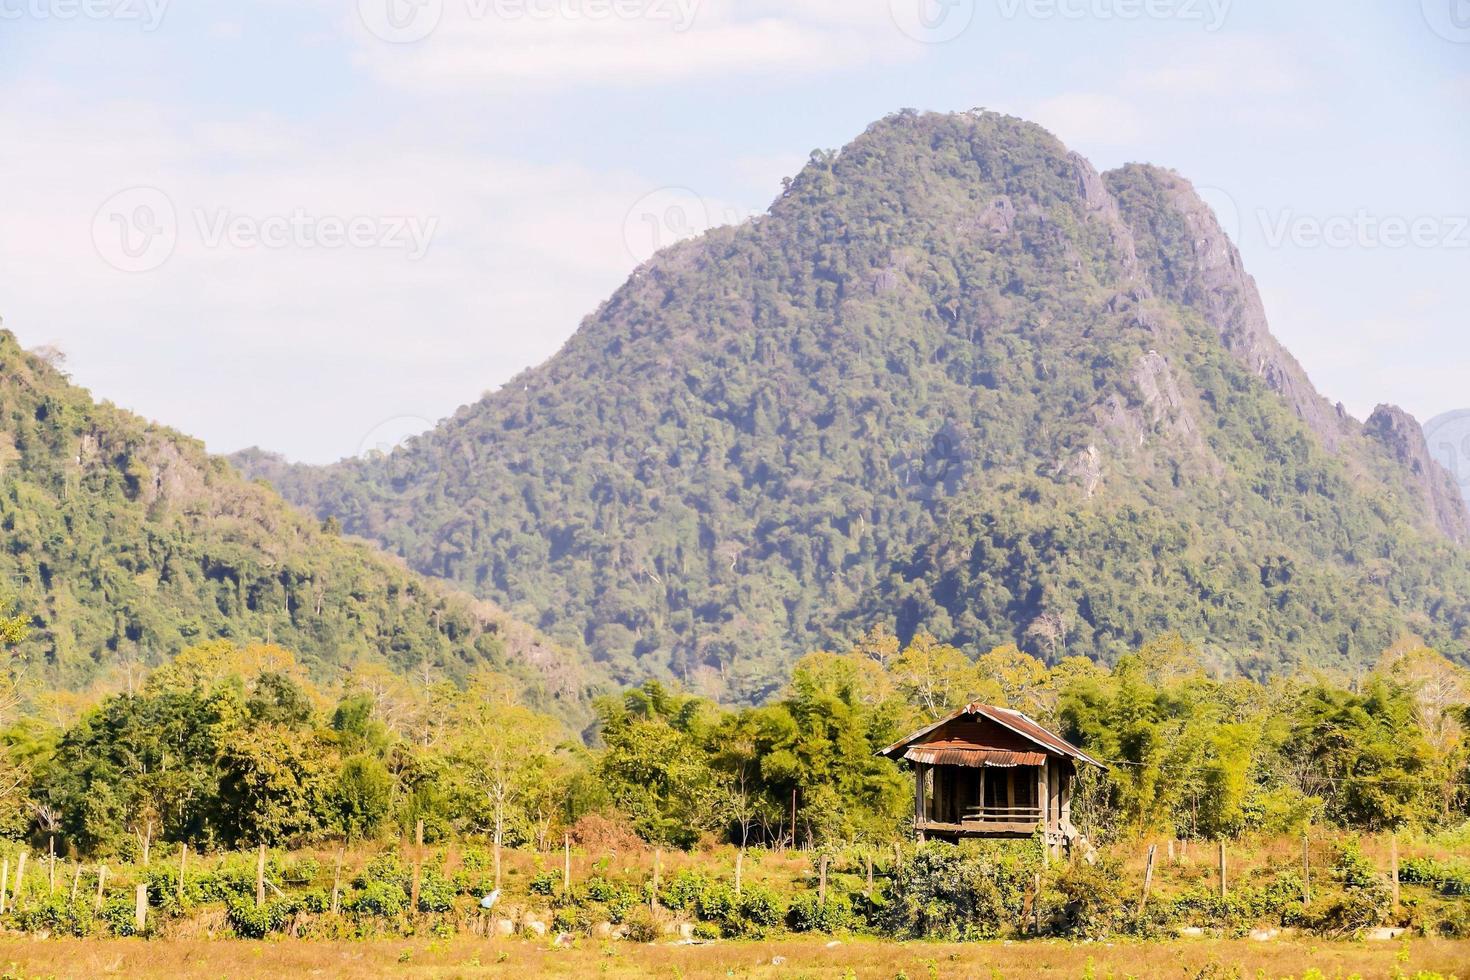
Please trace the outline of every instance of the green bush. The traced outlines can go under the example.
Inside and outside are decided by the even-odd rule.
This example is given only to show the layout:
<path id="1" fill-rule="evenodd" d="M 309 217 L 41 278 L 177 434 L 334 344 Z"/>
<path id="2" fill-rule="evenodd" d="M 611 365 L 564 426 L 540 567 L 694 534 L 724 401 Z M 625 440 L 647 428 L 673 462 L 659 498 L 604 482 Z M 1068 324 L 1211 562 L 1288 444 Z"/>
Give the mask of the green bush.
<path id="1" fill-rule="evenodd" d="M 705 887 L 699 896 L 695 910 L 699 918 L 706 921 L 723 922 L 729 920 L 739 912 L 740 899 L 736 896 L 733 886 L 718 882 L 714 882 Z"/>
<path id="2" fill-rule="evenodd" d="M 441 913 L 451 911 L 456 891 L 454 886 L 437 868 L 425 867 L 421 875 L 418 908 L 420 912 Z"/>
<path id="3" fill-rule="evenodd" d="M 722 924 L 731 935 L 761 936 L 781 923 L 785 915 L 785 905 L 776 893 L 765 887 L 755 886 L 744 888 L 733 916 Z"/>
<path id="4" fill-rule="evenodd" d="M 658 936 L 658 927 L 650 910 L 641 906 L 628 912 L 624 922 L 627 932 L 627 937 L 631 942 L 650 943 L 656 940 Z"/>
<path id="5" fill-rule="evenodd" d="M 787 915 L 787 922 L 792 931 L 834 933 L 852 928 L 855 919 L 850 901 L 845 895 L 829 893 L 827 902 L 823 905 L 815 893 L 807 893 L 798 897 L 791 905 Z"/>
<path id="6" fill-rule="evenodd" d="M 406 893 L 411 886 L 412 873 L 404 864 L 396 853 L 390 851 L 382 853 L 370 860 L 363 870 L 354 880 L 354 884 L 361 889 L 373 883 L 380 883 L 394 885 Z"/>
<path id="7" fill-rule="evenodd" d="M 372 916 L 390 918 L 400 915 L 407 909 L 409 897 L 405 889 L 400 885 L 386 881 L 374 881 L 369 882 L 358 892 L 349 897 L 344 904 L 344 910 L 360 917 Z"/>
<path id="8" fill-rule="evenodd" d="M 1437 888 L 1442 894 L 1449 896 L 1470 896 L 1470 867 L 1460 862 L 1444 862 L 1426 858 L 1404 860 L 1400 869 L 1400 880 L 1405 883 L 1422 884 Z"/>
<path id="9" fill-rule="evenodd" d="M 272 903 L 257 907 L 252 899 L 232 898 L 227 905 L 227 920 L 234 931 L 240 938 L 259 939 L 278 929 L 286 918 L 285 911 L 279 907 L 280 903 Z"/>
<path id="10" fill-rule="evenodd" d="M 560 875 L 552 871 L 543 871 L 533 876 L 528 886 L 531 894 L 543 896 L 551 896 L 555 894 Z"/>
<path id="11" fill-rule="evenodd" d="M 958 846 L 935 842 L 923 846 L 897 869 L 879 925 L 890 934 L 912 938 L 929 938 L 959 941 L 992 938 L 1020 926 L 1029 887 L 1041 865 L 1039 845 L 996 844 L 991 842 L 966 842 Z"/>
<path id="12" fill-rule="evenodd" d="M 555 910 L 552 917 L 552 929 L 558 933 L 589 933 L 592 924 L 590 911 L 584 907 L 569 905 Z"/>
<path id="13" fill-rule="evenodd" d="M 20 930 L 26 932 L 49 931 L 57 935 L 81 938 L 91 935 L 95 927 L 95 919 L 90 902 L 84 899 L 73 901 L 63 894 L 55 894 L 15 912 L 16 924 Z"/>
<path id="14" fill-rule="evenodd" d="M 691 869 L 686 869 L 678 872 L 667 882 L 659 896 L 660 902 L 667 908 L 677 911 L 694 910 L 698 904 L 703 893 L 709 886 L 708 880 L 700 873 Z"/>
<path id="15" fill-rule="evenodd" d="M 1052 877 L 1046 894 L 1042 896 L 1043 905 L 1050 904 L 1053 909 L 1048 917 L 1059 934 L 1077 938 L 1092 939 L 1104 938 L 1122 926 L 1126 911 L 1121 870 L 1116 861 L 1104 860 L 1092 865 L 1078 860 L 1062 865 Z"/>
<path id="16" fill-rule="evenodd" d="M 1331 869 L 1332 884 L 1314 889 L 1313 903 L 1301 912 L 1297 924 L 1321 935 L 1334 938 L 1347 937 L 1382 923 L 1391 911 L 1392 897 L 1388 882 L 1362 853 L 1357 840 L 1349 840 L 1340 845 Z"/>
<path id="17" fill-rule="evenodd" d="M 100 919 L 105 922 L 113 935 L 123 937 L 138 935 L 136 927 L 135 906 L 131 899 L 115 898 L 104 903 Z"/>
<path id="18" fill-rule="evenodd" d="M 606 905 L 609 922 L 622 923 L 630 910 L 643 904 L 644 898 L 640 888 L 630 884 L 613 882 L 601 877 L 595 877 L 588 880 L 585 893 L 589 900 Z"/>

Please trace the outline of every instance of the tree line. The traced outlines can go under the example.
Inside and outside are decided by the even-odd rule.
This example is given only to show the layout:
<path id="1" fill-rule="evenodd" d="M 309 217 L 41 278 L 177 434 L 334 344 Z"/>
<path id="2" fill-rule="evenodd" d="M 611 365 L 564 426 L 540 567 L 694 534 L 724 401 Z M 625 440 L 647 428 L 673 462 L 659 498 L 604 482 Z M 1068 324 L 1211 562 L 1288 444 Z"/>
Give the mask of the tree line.
<path id="1" fill-rule="evenodd" d="M 581 733 L 518 702 L 518 683 L 487 670 L 462 683 L 362 669 L 332 686 L 315 683 L 290 652 L 277 646 L 214 641 L 190 648 L 127 688 L 77 703 L 52 699 L 13 710 L 0 733 L 0 834 L 79 855 L 130 858 L 156 840 L 219 848 L 389 838 L 423 825 L 427 841 L 478 836 L 507 846 L 540 847 L 599 828 L 679 849 L 714 840 L 738 845 L 805 846 L 892 842 L 909 832 L 913 792 L 908 775 L 875 751 L 973 699 L 1013 707 L 1056 729 L 1110 767 L 1082 773 L 1075 818 L 1095 841 L 1154 831 L 1195 839 L 1294 832 L 1313 824 L 1371 831 L 1459 824 L 1470 814 L 1470 674 L 1412 640 L 1388 650 L 1374 670 L 1354 679 L 1311 673 L 1262 682 L 1208 675 L 1191 645 L 1174 636 L 1154 641 L 1108 668 L 1074 656 L 1050 665 L 1009 645 L 975 659 L 922 633 L 907 644 L 877 627 L 846 652 L 813 652 L 799 661 L 782 693 L 762 706 L 735 710 L 652 682 L 597 701 L 597 722 Z M 13 644 L 25 629 L 22 621 L 0 616 L 0 635 Z"/>

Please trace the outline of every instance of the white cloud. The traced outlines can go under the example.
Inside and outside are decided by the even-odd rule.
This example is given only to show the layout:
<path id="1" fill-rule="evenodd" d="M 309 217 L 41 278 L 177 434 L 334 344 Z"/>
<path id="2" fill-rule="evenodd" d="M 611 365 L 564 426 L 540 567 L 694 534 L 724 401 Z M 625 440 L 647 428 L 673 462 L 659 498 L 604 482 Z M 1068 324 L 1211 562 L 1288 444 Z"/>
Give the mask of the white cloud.
<path id="1" fill-rule="evenodd" d="M 439 418 L 520 368 L 550 356 L 584 317 L 628 275 L 639 256 L 628 238 L 630 213 L 655 187 L 637 175 L 537 164 L 449 149 L 414 150 L 396 146 L 389 133 L 329 144 L 265 116 L 227 126 L 184 123 L 154 105 L 100 104 L 68 114 L 65 123 L 22 107 L 42 104 L 22 91 L 0 108 L 0 132 L 10 133 L 0 168 L 0 312 L 25 343 L 38 344 L 63 336 L 77 379 L 119 403 L 210 437 L 213 449 L 229 451 L 255 441 L 320 461 L 351 453 L 381 422 L 398 417 Z M 358 247 L 313 247 L 289 236 L 282 247 L 212 240 L 214 227 L 225 217 L 245 221 L 248 229 L 303 220 L 314 235 L 328 221 L 373 218 L 383 236 Z M 172 252 L 156 269 L 128 274 L 108 264 L 126 233 L 164 221 L 167 210 L 177 216 Z M 383 245 L 395 219 L 435 230 L 427 255 L 414 262 L 406 249 Z M 148 188 L 146 221 L 132 205 L 94 221 L 103 202 L 134 186 Z M 727 201 L 699 200 L 710 217 L 688 231 L 742 212 Z"/>
<path id="2" fill-rule="evenodd" d="M 862 66 L 916 57 L 923 51 L 894 24 L 887 0 L 652 0 L 417 0 L 360 0 L 361 16 L 351 24 L 358 63 L 394 85 L 417 90 L 448 91 L 471 85 L 508 90 L 530 85 L 544 90 L 596 83 L 625 86 L 783 71 L 804 73 Z M 405 5 L 406 18 L 386 19 L 382 9 L 389 4 Z"/>

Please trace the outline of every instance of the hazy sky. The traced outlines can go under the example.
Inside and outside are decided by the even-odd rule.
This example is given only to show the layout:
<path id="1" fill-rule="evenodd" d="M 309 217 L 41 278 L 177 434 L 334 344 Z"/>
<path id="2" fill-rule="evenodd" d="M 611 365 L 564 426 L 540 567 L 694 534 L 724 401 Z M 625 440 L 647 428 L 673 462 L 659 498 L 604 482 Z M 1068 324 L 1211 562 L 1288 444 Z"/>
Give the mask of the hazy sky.
<path id="1" fill-rule="evenodd" d="M 1396 401 L 1422 418 L 1470 406 L 1470 302 L 1470 0 L 472 0 L 0 0 L 0 314 L 26 345 L 59 345 L 75 378 L 98 395 L 199 436 L 220 453 L 255 444 L 318 463 L 396 441 L 549 356 L 660 240 L 763 210 L 813 149 L 840 147 L 874 120 L 899 107 L 951 110 L 983 106 L 1037 119 L 1104 168 L 1137 159 L 1174 167 L 1199 184 L 1233 231 L 1265 295 L 1273 326 L 1326 393 L 1362 417 L 1381 401 Z"/>

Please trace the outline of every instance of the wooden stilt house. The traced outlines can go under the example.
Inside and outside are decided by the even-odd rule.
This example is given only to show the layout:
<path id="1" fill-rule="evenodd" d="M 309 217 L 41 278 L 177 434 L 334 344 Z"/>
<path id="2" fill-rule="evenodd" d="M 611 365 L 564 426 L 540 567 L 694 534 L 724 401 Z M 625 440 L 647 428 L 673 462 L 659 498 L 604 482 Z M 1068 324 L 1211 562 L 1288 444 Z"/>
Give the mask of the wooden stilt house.
<path id="1" fill-rule="evenodd" d="M 880 755 L 911 764 L 915 782 L 915 826 L 920 838 L 1026 838 L 1042 827 L 1049 845 L 1069 845 L 1079 835 L 1071 820 L 1072 791 L 1078 764 L 1107 767 L 1018 711 L 974 702 L 881 751 Z"/>

